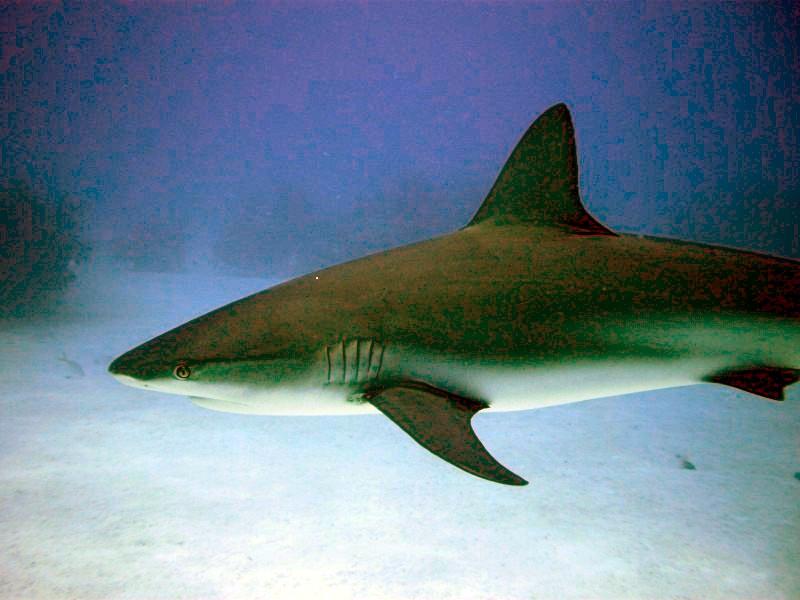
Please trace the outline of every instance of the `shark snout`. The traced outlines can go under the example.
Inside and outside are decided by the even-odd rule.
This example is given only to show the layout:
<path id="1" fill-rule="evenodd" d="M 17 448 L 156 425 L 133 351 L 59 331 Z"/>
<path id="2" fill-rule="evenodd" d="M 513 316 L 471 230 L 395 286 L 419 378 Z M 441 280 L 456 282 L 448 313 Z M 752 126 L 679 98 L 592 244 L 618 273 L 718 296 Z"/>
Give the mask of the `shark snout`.
<path id="1" fill-rule="evenodd" d="M 108 372 L 112 375 L 118 378 L 125 377 L 133 378 L 135 371 L 135 367 L 129 353 L 127 353 L 113 360 L 108 367 Z"/>
<path id="2" fill-rule="evenodd" d="M 127 355 L 122 355 L 111 362 L 108 367 L 108 372 L 118 381 L 125 385 L 138 387 L 139 383 L 137 379 L 134 375 L 134 367 Z"/>
<path id="3" fill-rule="evenodd" d="M 120 361 L 121 357 L 118 357 L 112 361 L 109 365 L 107 369 L 110 374 L 115 376 L 118 375 L 124 375 L 122 365 Z"/>
<path id="4" fill-rule="evenodd" d="M 153 377 L 161 370 L 163 365 L 153 357 L 151 352 L 143 352 L 140 346 L 120 356 L 112 361 L 108 367 L 108 372 L 122 383 L 139 387 L 143 387 L 143 382 Z"/>
<path id="5" fill-rule="evenodd" d="M 108 368 L 108 372 L 119 382 L 128 386 L 140 388 L 151 388 L 151 386 L 142 376 L 142 371 L 141 367 L 135 359 L 136 358 L 129 353 L 119 357 L 111 362 Z"/>

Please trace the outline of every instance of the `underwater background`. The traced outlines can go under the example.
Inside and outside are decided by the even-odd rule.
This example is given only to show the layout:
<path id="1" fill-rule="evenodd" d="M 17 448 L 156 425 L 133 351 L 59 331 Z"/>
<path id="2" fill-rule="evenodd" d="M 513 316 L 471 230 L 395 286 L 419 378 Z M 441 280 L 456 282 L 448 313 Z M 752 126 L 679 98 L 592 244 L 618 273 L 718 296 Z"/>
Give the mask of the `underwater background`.
<path id="1" fill-rule="evenodd" d="M 146 339 L 222 304 L 308 271 L 459 228 L 474 214 L 514 145 L 535 117 L 555 103 L 566 102 L 575 123 L 583 203 L 601 222 L 619 232 L 664 235 L 800 258 L 800 9 L 792 2 L 483 3 L 471 2 L 24 2 L 0 3 L 0 598 L 187 598 L 800 599 L 800 391 L 796 385 L 779 404 L 715 385 L 683 387 L 522 412 L 482 414 L 473 420 L 477 433 L 501 463 L 530 479 L 526 488 L 509 488 L 471 477 L 429 454 L 384 417 L 256 417 L 203 411 L 184 398 L 122 387 L 105 372 L 111 359 Z"/>

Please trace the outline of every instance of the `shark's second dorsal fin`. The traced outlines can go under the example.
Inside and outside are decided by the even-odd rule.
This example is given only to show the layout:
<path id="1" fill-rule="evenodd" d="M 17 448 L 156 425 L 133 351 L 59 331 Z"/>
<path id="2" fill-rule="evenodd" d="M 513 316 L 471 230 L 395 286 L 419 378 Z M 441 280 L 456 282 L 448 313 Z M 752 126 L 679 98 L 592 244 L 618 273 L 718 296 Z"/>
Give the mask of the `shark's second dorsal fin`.
<path id="1" fill-rule="evenodd" d="M 760 366 L 749 368 L 737 369 L 720 372 L 708 377 L 706 381 L 725 385 L 743 390 L 752 394 L 773 400 L 782 401 L 785 396 L 785 388 L 800 381 L 800 369 L 770 367 L 766 366 Z"/>
<path id="2" fill-rule="evenodd" d="M 523 223 L 564 227 L 582 235 L 616 235 L 593 218 L 586 210 L 580 200 L 578 182 L 578 170 L 574 131 L 569 111 L 564 104 L 558 104 L 545 112 L 534 122 L 516 146 L 482 205 L 468 226 L 488 221 L 498 225 Z"/>

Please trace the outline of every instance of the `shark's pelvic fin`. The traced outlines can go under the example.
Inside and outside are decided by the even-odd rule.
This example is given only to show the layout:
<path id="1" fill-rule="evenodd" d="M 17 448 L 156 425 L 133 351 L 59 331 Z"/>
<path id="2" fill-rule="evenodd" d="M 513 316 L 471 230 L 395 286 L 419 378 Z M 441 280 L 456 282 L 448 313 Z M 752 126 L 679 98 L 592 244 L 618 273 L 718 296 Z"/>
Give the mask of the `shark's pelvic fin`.
<path id="1" fill-rule="evenodd" d="M 506 485 L 527 485 L 526 481 L 509 470 L 494 459 L 479 440 L 471 426 L 471 418 L 480 410 L 487 407 L 486 403 L 455 395 L 421 383 L 410 382 L 366 393 L 364 397 L 420 444 L 435 455 L 476 476 Z"/>
<path id="2" fill-rule="evenodd" d="M 708 382 L 717 383 L 736 388 L 768 399 L 780 401 L 784 400 L 784 392 L 786 387 L 800 381 L 800 370 L 796 369 L 761 366 L 738 370 L 730 370 L 715 374 L 707 378 Z"/>
<path id="3" fill-rule="evenodd" d="M 536 225 L 560 226 L 580 235 L 617 235 L 593 218 L 582 205 L 579 194 L 577 158 L 574 131 L 569 111 L 563 103 L 549 109 L 534 122 L 514 149 L 488 195 L 467 227 L 488 221 L 498 224 L 530 223 Z"/>

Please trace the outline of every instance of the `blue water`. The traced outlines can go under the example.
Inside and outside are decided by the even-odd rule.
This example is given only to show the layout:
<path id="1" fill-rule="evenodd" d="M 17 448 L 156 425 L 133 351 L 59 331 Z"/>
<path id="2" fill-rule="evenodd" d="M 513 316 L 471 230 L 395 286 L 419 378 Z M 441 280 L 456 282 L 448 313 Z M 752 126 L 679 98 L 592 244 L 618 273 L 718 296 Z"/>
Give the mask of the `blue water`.
<path id="1" fill-rule="evenodd" d="M 30 305 L 25 318 L 0 319 L 0 598 L 17 599 L 493 599 L 784 599 L 800 599 L 800 385 L 780 405 L 709 384 L 515 413 L 478 414 L 473 424 L 497 460 L 531 482 L 526 488 L 509 488 L 472 477 L 429 454 L 381 415 L 353 417 L 252 417 L 204 411 L 183 398 L 123 387 L 105 372 L 112 357 L 185 320 L 292 275 L 462 227 L 478 208 L 515 143 L 538 114 L 564 101 L 574 117 L 582 199 L 591 213 L 614 230 L 720 243 L 788 256 L 800 257 L 800 113 L 797 109 L 800 14 L 792 2 L 437 3 L 271 3 L 236 0 L 229 2 L 5 2 L 0 9 L 0 194 L 15 177 L 27 181 L 42 200 L 37 210 L 0 202 L 0 310 L 78 276 L 54 304 Z M 9 294 L 13 282 L 34 295 Z"/>

